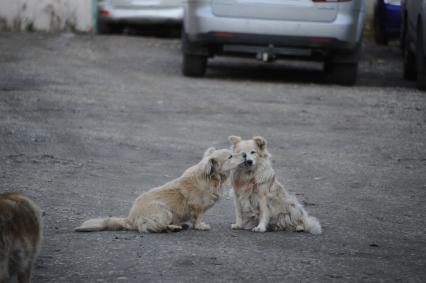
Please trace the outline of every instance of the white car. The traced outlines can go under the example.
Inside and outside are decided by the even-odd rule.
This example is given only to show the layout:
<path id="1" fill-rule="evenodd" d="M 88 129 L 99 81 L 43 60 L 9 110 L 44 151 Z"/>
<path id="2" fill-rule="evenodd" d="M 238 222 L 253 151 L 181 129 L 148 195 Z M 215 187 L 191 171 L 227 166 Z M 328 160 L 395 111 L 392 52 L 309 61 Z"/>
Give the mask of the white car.
<path id="1" fill-rule="evenodd" d="M 203 76 L 207 66 L 207 59 L 217 55 L 248 56 L 267 62 L 277 59 L 296 58 L 324 62 L 324 68 L 336 83 L 347 85 L 352 85 L 356 83 L 358 63 L 365 15 L 365 0 L 199 0 L 186 2 L 183 29 L 183 60 L 182 71 L 185 76 Z"/>
<path id="2" fill-rule="evenodd" d="M 183 7 L 182 0 L 98 0 L 98 14 L 97 29 L 99 33 L 120 33 L 126 25 L 133 24 L 178 24 L 182 22 L 183 16 Z"/>

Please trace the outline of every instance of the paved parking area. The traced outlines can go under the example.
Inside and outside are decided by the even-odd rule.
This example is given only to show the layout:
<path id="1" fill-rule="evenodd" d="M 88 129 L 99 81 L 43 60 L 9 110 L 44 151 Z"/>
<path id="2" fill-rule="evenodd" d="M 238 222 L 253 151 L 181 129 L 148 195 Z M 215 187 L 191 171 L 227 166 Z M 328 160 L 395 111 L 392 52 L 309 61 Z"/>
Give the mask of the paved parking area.
<path id="1" fill-rule="evenodd" d="M 216 59 L 212 63 L 205 79 L 187 79 L 180 75 L 180 44 L 178 39 L 160 37 L 60 35 L 1 33 L 0 38 L 0 191 L 23 191 L 43 207 L 45 228 L 43 247 L 35 269 L 34 282 L 318 282 L 426 282 L 426 94 L 416 90 L 414 84 L 402 80 L 398 47 L 377 47 L 368 41 L 365 45 L 358 87 L 343 87 L 324 84 L 319 66 L 284 62 L 267 65 L 252 60 Z M 86 219 L 98 216 L 125 216 L 134 199 L 142 192 L 176 177 L 188 167 L 198 161 L 208 146 L 228 147 L 227 138 L 231 134 L 249 137 L 262 134 L 268 141 L 279 180 L 302 200 L 309 211 L 321 221 L 325 234 L 318 236 L 301 233 L 256 233 L 229 230 L 234 217 L 228 184 L 222 201 L 207 213 L 205 221 L 213 226 L 210 232 L 187 231 L 167 234 L 142 234 L 128 232 L 75 233 L 72 229 Z"/>

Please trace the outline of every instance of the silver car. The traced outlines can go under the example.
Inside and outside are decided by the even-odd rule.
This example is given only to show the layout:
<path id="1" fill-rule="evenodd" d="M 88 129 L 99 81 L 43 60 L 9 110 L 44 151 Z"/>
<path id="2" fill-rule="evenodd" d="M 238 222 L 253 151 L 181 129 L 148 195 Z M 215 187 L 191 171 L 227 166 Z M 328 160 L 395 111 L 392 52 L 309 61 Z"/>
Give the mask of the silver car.
<path id="1" fill-rule="evenodd" d="M 411 80 L 417 80 L 417 85 L 419 89 L 426 90 L 426 0 L 404 0 L 402 3 L 401 13 L 402 12 L 401 44 L 404 54 L 404 78 Z"/>
<path id="2" fill-rule="evenodd" d="M 182 71 L 185 76 L 203 76 L 206 70 L 208 58 L 217 55 L 250 56 L 265 62 L 270 62 L 276 59 L 294 58 L 320 61 L 324 62 L 324 69 L 337 84 L 352 85 L 356 83 L 359 56 L 361 45 L 365 13 L 365 4 L 363 0 L 187 0 L 185 7 L 182 40 L 182 46 L 183 58 Z"/>
<path id="3" fill-rule="evenodd" d="M 160 24 L 167 23 L 181 23 L 183 16 L 183 0 L 98 0 L 98 15 L 97 28 L 99 33 L 114 33 L 121 32 L 124 26 L 129 24 L 150 23 Z"/>

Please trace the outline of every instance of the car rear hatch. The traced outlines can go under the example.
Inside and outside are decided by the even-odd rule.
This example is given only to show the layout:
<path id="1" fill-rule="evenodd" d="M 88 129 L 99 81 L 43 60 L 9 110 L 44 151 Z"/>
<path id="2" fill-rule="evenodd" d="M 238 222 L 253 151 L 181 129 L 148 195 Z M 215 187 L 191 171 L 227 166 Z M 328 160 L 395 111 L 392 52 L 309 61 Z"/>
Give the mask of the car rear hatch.
<path id="1" fill-rule="evenodd" d="M 217 16 L 222 17 L 261 19 L 269 20 L 292 21 L 323 22 L 331 22 L 335 20 L 338 10 L 338 4 L 335 2 L 330 2 L 318 0 L 211 0 L 213 13 Z"/>

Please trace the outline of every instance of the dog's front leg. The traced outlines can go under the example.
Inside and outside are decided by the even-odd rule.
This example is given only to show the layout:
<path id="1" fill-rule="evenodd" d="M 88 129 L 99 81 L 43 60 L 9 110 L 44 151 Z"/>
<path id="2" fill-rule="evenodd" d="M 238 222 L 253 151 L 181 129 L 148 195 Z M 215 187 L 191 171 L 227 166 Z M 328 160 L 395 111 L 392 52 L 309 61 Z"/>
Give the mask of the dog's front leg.
<path id="1" fill-rule="evenodd" d="M 267 228 L 267 226 L 269 222 L 270 216 L 269 209 L 267 203 L 267 199 L 266 194 L 260 192 L 259 197 L 259 212 L 260 210 L 259 222 L 258 226 L 252 229 L 253 232 L 265 232 Z"/>
<path id="2" fill-rule="evenodd" d="M 231 224 L 231 229 L 243 229 L 243 225 L 241 208 L 240 199 L 239 201 L 238 196 L 236 192 L 234 190 L 234 204 L 236 220 L 235 224 Z"/>
<path id="3" fill-rule="evenodd" d="M 205 231 L 210 230 L 210 225 L 207 224 L 203 222 L 202 221 L 204 214 L 204 212 L 202 211 L 198 213 L 195 213 L 193 216 L 192 225 L 193 223 L 193 229 L 198 230 Z"/>

